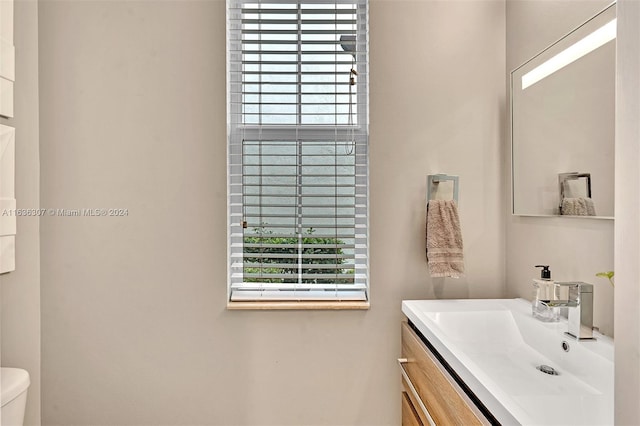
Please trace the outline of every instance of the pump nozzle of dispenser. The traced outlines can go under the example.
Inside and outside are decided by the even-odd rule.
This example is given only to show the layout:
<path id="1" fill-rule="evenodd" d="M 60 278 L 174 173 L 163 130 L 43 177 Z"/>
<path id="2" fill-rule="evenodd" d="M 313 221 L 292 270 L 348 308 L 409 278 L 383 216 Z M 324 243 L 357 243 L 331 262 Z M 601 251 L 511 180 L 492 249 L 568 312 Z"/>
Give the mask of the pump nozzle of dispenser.
<path id="1" fill-rule="evenodd" d="M 537 265 L 534 267 L 538 268 L 542 268 L 540 278 L 544 280 L 550 280 L 551 278 L 551 272 L 549 268 L 549 265 Z"/>

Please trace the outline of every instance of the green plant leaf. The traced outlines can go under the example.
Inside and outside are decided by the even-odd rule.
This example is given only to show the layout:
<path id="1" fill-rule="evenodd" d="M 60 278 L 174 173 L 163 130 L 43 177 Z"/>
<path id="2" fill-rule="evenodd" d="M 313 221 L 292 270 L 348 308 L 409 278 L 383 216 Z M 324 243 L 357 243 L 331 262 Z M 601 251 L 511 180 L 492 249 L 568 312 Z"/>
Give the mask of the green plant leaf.
<path id="1" fill-rule="evenodd" d="M 612 286 L 615 286 L 613 279 L 614 275 L 614 271 L 608 271 L 606 272 L 600 272 L 596 273 L 597 278 L 598 277 L 607 278 Z"/>
<path id="2" fill-rule="evenodd" d="M 601 277 L 607 278 L 609 279 L 613 278 L 614 275 L 614 271 L 609 271 L 605 272 L 600 272 L 596 273 L 596 276 Z"/>

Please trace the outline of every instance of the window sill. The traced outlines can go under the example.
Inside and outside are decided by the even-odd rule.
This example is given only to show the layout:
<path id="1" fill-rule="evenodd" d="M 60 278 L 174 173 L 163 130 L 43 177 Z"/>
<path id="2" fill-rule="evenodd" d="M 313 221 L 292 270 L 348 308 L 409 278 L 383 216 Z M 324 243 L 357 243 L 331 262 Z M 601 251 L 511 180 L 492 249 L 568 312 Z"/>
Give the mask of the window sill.
<path id="1" fill-rule="evenodd" d="M 227 310 L 368 310 L 370 307 L 370 303 L 361 301 L 349 301 L 345 302 L 333 301 L 300 301 L 277 301 L 261 302 L 258 301 L 254 302 L 227 302 Z"/>

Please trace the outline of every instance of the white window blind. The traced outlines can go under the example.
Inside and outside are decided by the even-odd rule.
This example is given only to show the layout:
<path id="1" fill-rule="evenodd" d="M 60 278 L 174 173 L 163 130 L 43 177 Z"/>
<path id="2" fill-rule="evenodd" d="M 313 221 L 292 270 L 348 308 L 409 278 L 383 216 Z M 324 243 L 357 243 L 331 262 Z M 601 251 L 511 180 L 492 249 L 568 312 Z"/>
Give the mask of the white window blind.
<path id="1" fill-rule="evenodd" d="M 366 0 L 264 0 L 227 0 L 228 87 L 229 259 L 230 301 L 263 300 L 368 300 L 368 84 L 368 17 Z"/>

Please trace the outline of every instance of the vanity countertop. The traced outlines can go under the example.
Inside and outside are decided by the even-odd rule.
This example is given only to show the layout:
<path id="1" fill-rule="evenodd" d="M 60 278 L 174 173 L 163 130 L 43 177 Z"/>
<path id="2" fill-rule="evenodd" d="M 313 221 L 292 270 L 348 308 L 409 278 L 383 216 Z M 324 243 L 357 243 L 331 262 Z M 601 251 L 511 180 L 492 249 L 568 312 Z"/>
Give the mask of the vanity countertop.
<path id="1" fill-rule="evenodd" d="M 402 302 L 402 311 L 476 396 L 502 424 L 589 425 L 613 425 L 613 397 L 614 387 L 613 340 L 596 332 L 594 341 L 576 341 L 564 334 L 567 328 L 566 319 L 556 323 L 545 323 L 531 317 L 531 303 L 523 299 L 466 299 L 462 300 L 411 300 Z M 537 368 L 542 365 L 551 367 L 558 375 L 546 374 Z"/>

